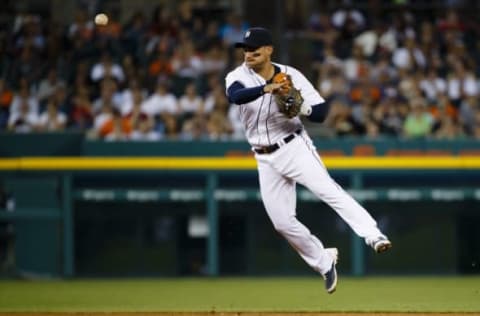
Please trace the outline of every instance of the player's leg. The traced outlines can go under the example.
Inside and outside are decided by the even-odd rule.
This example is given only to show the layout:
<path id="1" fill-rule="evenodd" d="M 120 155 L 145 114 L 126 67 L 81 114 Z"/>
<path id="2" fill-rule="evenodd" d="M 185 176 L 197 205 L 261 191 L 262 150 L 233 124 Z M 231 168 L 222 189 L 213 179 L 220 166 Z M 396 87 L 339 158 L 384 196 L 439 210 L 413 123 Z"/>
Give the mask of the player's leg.
<path id="1" fill-rule="evenodd" d="M 359 236 L 365 238 L 366 243 L 372 246 L 378 252 L 386 250 L 391 244 L 385 236 L 379 229 L 376 222 L 364 207 L 363 207 L 354 199 L 339 185 L 332 179 L 319 156 L 309 137 L 305 135 L 301 135 L 291 150 L 295 150 L 296 154 L 295 164 L 303 170 L 294 179 L 306 187 L 319 198 L 333 208 L 341 217 L 354 231 Z M 383 237 L 385 242 L 380 241 Z M 379 241 L 381 244 L 374 245 Z"/>
<path id="2" fill-rule="evenodd" d="M 268 161 L 271 157 L 263 156 L 257 158 L 261 196 L 267 213 L 275 228 L 280 234 L 286 238 L 289 243 L 310 266 L 319 273 L 324 274 L 331 269 L 334 259 L 330 252 L 326 251 L 323 245 L 296 217 L 296 185 L 294 181 L 283 176 L 273 169 Z"/>

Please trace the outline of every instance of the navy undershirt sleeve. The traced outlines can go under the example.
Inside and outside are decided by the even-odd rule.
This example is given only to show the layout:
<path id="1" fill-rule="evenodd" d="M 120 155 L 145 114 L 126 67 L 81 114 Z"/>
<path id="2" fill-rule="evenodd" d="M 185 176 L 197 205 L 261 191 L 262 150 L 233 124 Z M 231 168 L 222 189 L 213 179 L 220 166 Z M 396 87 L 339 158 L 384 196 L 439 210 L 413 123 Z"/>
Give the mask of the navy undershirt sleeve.
<path id="1" fill-rule="evenodd" d="M 312 113 L 307 117 L 310 121 L 315 122 L 321 123 L 325 120 L 328 114 L 330 107 L 330 102 L 326 101 L 326 102 L 312 106 Z"/>
<path id="2" fill-rule="evenodd" d="M 229 102 L 237 104 L 244 104 L 252 101 L 263 95 L 264 93 L 263 89 L 264 85 L 259 86 L 251 88 L 245 88 L 244 85 L 237 81 L 233 82 L 227 90 L 227 94 Z"/>
<path id="3" fill-rule="evenodd" d="M 229 102 L 237 104 L 244 104 L 252 101 L 263 95 L 264 93 L 263 89 L 264 85 L 259 86 L 251 88 L 245 88 L 244 85 L 237 81 L 227 88 L 227 94 Z M 327 100 L 326 102 L 312 106 L 312 113 L 307 117 L 310 121 L 322 123 L 328 115 L 330 104 Z"/>

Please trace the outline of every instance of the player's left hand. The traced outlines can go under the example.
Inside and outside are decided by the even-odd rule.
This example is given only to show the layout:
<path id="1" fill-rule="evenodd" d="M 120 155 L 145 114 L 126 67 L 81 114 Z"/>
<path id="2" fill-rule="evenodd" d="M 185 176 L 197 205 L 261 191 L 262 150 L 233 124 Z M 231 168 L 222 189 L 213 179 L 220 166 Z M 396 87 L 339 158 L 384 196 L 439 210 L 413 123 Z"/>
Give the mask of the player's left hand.
<path id="1" fill-rule="evenodd" d="M 293 118 L 299 114 L 304 100 L 299 90 L 295 88 L 292 81 L 290 76 L 284 73 L 280 72 L 274 76 L 273 81 L 274 84 L 277 83 L 282 85 L 278 89 L 274 94 L 275 100 L 279 109 L 279 111 L 285 115 L 289 118 Z"/>

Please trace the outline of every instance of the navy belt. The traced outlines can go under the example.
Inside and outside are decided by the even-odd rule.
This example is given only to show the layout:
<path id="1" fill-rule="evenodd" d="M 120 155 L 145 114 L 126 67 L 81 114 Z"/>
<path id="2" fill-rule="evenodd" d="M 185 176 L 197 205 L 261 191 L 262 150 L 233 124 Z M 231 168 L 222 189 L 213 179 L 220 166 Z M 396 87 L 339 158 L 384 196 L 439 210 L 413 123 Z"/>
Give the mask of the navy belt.
<path id="1" fill-rule="evenodd" d="M 283 138 L 282 142 L 278 142 L 272 145 L 261 147 L 257 147 L 252 149 L 258 154 L 269 154 L 274 152 L 280 148 L 281 147 L 280 143 L 284 143 L 281 145 L 288 143 L 295 138 L 296 135 L 300 135 L 302 131 L 302 129 L 298 129 L 293 133 Z"/>

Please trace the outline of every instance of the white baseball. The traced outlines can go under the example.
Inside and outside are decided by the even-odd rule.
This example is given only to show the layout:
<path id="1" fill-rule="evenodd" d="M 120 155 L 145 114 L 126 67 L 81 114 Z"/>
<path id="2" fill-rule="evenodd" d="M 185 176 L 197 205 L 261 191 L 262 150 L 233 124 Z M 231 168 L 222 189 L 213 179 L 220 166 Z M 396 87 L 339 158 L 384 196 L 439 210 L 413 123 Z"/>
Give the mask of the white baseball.
<path id="1" fill-rule="evenodd" d="M 108 17 L 107 15 L 103 13 L 100 13 L 96 15 L 94 19 L 95 24 L 98 25 L 104 26 L 108 24 Z"/>

